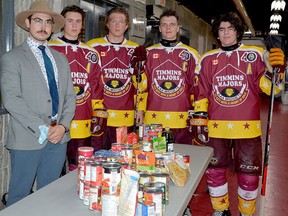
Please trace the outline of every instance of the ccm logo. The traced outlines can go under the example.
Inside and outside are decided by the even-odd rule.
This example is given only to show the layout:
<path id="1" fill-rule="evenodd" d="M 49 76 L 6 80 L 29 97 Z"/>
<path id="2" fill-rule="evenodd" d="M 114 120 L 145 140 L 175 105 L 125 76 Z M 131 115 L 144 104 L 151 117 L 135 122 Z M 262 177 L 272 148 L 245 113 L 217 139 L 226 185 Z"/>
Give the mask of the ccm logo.
<path id="1" fill-rule="evenodd" d="M 255 170 L 259 170 L 259 166 L 255 166 L 243 165 L 244 164 L 240 165 L 241 170 L 242 169 Z"/>

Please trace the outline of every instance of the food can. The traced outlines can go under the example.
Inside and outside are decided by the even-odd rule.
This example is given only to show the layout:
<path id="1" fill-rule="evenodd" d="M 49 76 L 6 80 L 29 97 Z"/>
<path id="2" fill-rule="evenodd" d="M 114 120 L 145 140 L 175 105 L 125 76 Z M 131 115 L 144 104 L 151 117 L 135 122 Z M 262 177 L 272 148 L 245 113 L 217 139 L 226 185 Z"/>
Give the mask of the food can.
<path id="1" fill-rule="evenodd" d="M 139 199 L 141 200 L 138 200 L 137 207 L 136 211 L 137 211 L 136 215 L 139 216 L 155 216 L 155 203 L 150 201 L 144 201 L 143 199 Z"/>
<path id="2" fill-rule="evenodd" d="M 94 155 L 94 157 L 93 157 L 95 162 L 103 162 L 107 161 L 107 158 L 105 156 L 101 155 Z"/>
<path id="3" fill-rule="evenodd" d="M 161 189 L 151 188 L 145 188 L 144 186 L 143 195 L 143 200 L 146 202 L 151 202 L 155 203 L 155 215 L 158 216 L 162 216 L 163 214 L 163 207 L 162 203 L 163 197 L 163 191 Z"/>
<path id="4" fill-rule="evenodd" d="M 183 155 L 183 159 L 184 163 L 187 165 L 188 168 L 190 165 L 190 155 Z"/>
<path id="5" fill-rule="evenodd" d="M 139 125 L 139 133 L 138 131 L 139 140 L 142 141 L 143 139 L 143 137 L 147 137 L 148 133 L 148 131 L 150 128 L 151 127 L 147 124 L 143 124 Z"/>
<path id="6" fill-rule="evenodd" d="M 157 131 L 158 135 L 161 134 L 163 129 L 162 124 L 151 124 L 150 127 L 150 129 Z"/>
<path id="7" fill-rule="evenodd" d="M 102 171 L 103 173 L 102 163 L 100 162 L 93 162 L 92 164 L 91 162 L 90 169 L 90 184 L 93 186 L 102 186 Z"/>
<path id="8" fill-rule="evenodd" d="M 90 187 L 89 183 L 84 182 L 84 187 L 83 200 L 83 204 L 88 206 L 89 204 L 89 197 Z"/>
<path id="9" fill-rule="evenodd" d="M 83 195 L 80 195 L 80 191 L 81 193 L 83 193 L 83 189 L 82 188 L 85 186 L 81 185 L 81 180 L 83 185 L 84 183 L 85 178 L 84 171 L 84 166 L 85 158 L 79 158 L 78 163 L 78 168 L 77 173 L 78 171 L 77 178 L 77 183 L 78 187 L 77 191 L 80 198 L 81 199 L 83 199 Z M 82 192 L 81 191 L 82 190 Z"/>
<path id="10" fill-rule="evenodd" d="M 89 202 L 89 209 L 93 211 L 101 211 L 102 207 L 101 204 L 101 186 L 90 185 Z"/>
<path id="11" fill-rule="evenodd" d="M 125 162 L 129 164 L 132 164 L 133 156 L 133 147 L 123 147 L 121 150 L 121 154 Z"/>
<path id="12" fill-rule="evenodd" d="M 129 164 L 125 162 L 121 162 L 121 171 L 124 171 L 124 169 L 129 169 Z"/>
<path id="13" fill-rule="evenodd" d="M 146 137 L 144 137 L 143 140 L 142 145 L 143 151 L 147 152 L 151 152 L 152 150 L 152 145 L 150 141 L 150 137 L 148 136 Z"/>
<path id="14" fill-rule="evenodd" d="M 163 193 L 164 195 L 165 201 L 165 205 L 168 205 L 169 203 L 169 180 L 170 178 L 168 173 L 153 173 L 155 174 L 151 174 L 151 178 L 150 176 L 151 182 L 157 183 L 155 182 L 161 182 L 165 184 L 165 192 Z"/>
<path id="15" fill-rule="evenodd" d="M 114 195 L 108 194 L 103 194 L 102 192 L 101 196 L 102 206 L 102 216 L 117 216 L 117 212 L 119 204 L 119 200 L 120 196 L 119 194 Z"/>
<path id="16" fill-rule="evenodd" d="M 78 195 L 81 200 L 83 200 L 84 194 L 84 180 L 80 179 L 78 182 Z"/>
<path id="17" fill-rule="evenodd" d="M 78 158 L 84 157 L 85 158 L 91 158 L 93 155 L 94 148 L 92 147 L 79 147 L 78 150 Z"/>
<path id="18" fill-rule="evenodd" d="M 164 165 L 164 158 L 162 157 L 156 157 L 155 165 Z"/>
<path id="19" fill-rule="evenodd" d="M 149 183 L 145 183 L 143 189 L 143 193 L 145 194 L 145 191 L 150 190 L 161 190 L 162 192 L 162 211 L 165 211 L 166 205 L 166 188 L 165 183 L 161 182 L 147 182 Z M 145 195 L 143 196 L 145 197 Z"/>
<path id="20" fill-rule="evenodd" d="M 121 178 L 121 164 L 117 162 L 108 162 L 102 164 L 103 169 L 102 182 L 102 194 L 120 194 Z"/>
<path id="21" fill-rule="evenodd" d="M 90 174 L 91 170 L 91 164 L 93 161 L 93 159 L 89 158 L 90 159 L 86 159 L 84 162 L 84 182 L 90 184 L 91 172 Z"/>
<path id="22" fill-rule="evenodd" d="M 167 160 L 174 160 L 175 155 L 176 154 L 172 152 L 169 152 L 162 154 L 163 159 L 164 157 L 164 161 Z"/>
<path id="23" fill-rule="evenodd" d="M 120 143 L 112 143 L 111 146 L 111 151 L 116 152 L 121 152 L 122 148 L 126 147 L 125 146 L 124 144 Z"/>
<path id="24" fill-rule="evenodd" d="M 150 174 L 146 172 L 140 172 L 139 184 L 145 185 L 144 184 L 149 182 L 150 180 Z"/>
<path id="25" fill-rule="evenodd" d="M 155 138 L 159 137 L 159 132 L 155 130 L 149 130 L 148 133 L 149 139 L 152 140 Z"/>

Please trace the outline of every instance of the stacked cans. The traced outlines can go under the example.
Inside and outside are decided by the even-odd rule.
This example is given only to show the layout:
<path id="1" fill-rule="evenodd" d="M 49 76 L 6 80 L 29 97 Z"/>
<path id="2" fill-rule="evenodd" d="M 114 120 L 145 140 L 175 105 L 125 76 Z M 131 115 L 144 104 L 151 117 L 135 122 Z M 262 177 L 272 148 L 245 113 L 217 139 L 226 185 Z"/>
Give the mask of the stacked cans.
<path id="1" fill-rule="evenodd" d="M 103 173 L 102 164 L 105 158 L 93 157 L 93 147 L 79 147 L 78 150 L 78 192 L 79 198 L 82 200 L 83 204 L 89 206 L 89 210 L 96 210 L 101 211 L 101 199 L 102 177 L 102 171 Z"/>
<path id="2" fill-rule="evenodd" d="M 103 166 L 102 187 L 102 193 L 101 197 L 102 201 L 102 216 L 117 216 L 117 210 L 119 203 L 120 192 L 121 180 L 121 164 L 117 162 L 106 162 L 108 163 L 103 163 L 102 168 Z"/>
<path id="3" fill-rule="evenodd" d="M 136 210 L 139 211 L 143 211 L 143 209 L 151 211 L 151 207 L 151 203 L 155 203 L 152 206 L 154 206 L 155 210 L 155 214 L 153 215 L 161 216 L 165 210 L 167 205 L 169 204 L 169 174 L 167 173 L 158 173 L 150 174 L 143 172 L 141 174 L 140 172 L 139 188 L 138 197 L 140 201 L 141 202 L 137 204 L 141 206 Z M 142 214 L 137 214 L 140 215 Z"/>

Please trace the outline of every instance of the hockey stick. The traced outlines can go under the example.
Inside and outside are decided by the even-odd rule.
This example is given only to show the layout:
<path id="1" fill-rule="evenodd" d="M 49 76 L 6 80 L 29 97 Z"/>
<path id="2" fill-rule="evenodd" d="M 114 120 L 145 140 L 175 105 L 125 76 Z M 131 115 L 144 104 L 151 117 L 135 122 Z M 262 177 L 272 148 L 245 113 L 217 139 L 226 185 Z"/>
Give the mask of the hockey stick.
<path id="1" fill-rule="evenodd" d="M 141 72 L 142 62 L 139 61 L 137 64 L 138 69 L 136 77 L 137 86 L 136 87 L 136 96 L 134 108 L 135 115 L 134 120 L 133 130 L 136 134 L 137 128 L 137 121 L 136 123 L 137 117 L 138 107 L 139 91 L 139 84 L 141 76 Z"/>
<path id="2" fill-rule="evenodd" d="M 276 72 L 278 69 L 277 67 L 273 68 L 271 66 L 268 59 L 269 57 L 269 52 L 265 52 L 264 55 L 264 61 L 268 69 L 269 67 L 272 72 L 272 76 L 271 91 L 269 108 L 267 122 L 266 136 L 265 143 L 264 161 L 263 165 L 262 176 L 261 193 L 260 208 L 260 216 L 264 215 L 264 198 L 266 193 L 267 179 L 268 166 L 270 149 L 271 138 L 272 130 L 272 120 L 273 116 L 274 98 L 275 94 L 274 90 L 275 88 Z"/>

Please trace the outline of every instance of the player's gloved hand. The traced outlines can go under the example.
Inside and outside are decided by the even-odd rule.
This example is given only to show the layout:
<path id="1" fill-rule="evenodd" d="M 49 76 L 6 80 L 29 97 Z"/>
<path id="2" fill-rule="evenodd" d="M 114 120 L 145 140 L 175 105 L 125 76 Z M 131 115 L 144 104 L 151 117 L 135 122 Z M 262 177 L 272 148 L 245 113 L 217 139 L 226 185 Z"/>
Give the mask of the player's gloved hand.
<path id="1" fill-rule="evenodd" d="M 192 113 L 192 118 L 190 118 L 190 125 L 189 129 L 191 133 L 192 131 L 193 138 L 192 143 L 196 145 L 204 145 L 209 141 L 208 130 L 208 120 L 207 113 L 194 113 L 193 115 Z"/>
<path id="2" fill-rule="evenodd" d="M 284 53 L 280 48 L 271 48 L 270 50 L 269 59 L 268 59 L 270 64 L 272 67 L 276 67 L 283 66 L 285 62 L 285 58 Z"/>
<path id="3" fill-rule="evenodd" d="M 133 54 L 132 55 L 130 61 L 131 68 L 135 69 L 134 70 L 134 75 L 138 74 L 139 71 L 140 73 L 144 71 L 144 67 L 143 62 L 147 61 L 146 60 L 147 54 L 146 49 L 143 45 L 139 45 L 141 46 L 136 47 Z"/>
<path id="4" fill-rule="evenodd" d="M 90 129 L 91 133 L 95 136 L 101 136 L 104 132 L 106 128 L 107 124 L 108 114 L 107 110 L 104 108 L 102 109 L 94 109 L 93 112 L 92 116 Z"/>

